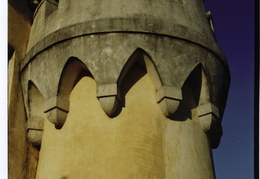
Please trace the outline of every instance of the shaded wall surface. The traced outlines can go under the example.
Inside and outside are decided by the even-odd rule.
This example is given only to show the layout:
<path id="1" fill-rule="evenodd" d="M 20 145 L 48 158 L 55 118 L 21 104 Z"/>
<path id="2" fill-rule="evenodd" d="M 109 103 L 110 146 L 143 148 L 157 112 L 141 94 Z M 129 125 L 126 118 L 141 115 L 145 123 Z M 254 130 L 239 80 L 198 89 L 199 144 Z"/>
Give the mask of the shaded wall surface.
<path id="1" fill-rule="evenodd" d="M 28 143 L 26 137 L 26 117 L 24 104 L 23 100 L 21 83 L 20 78 L 20 62 L 25 56 L 30 33 L 31 25 L 28 19 L 24 17 L 22 13 L 12 6 L 8 5 L 8 65 L 8 164 L 9 172 L 8 174 L 9 178 L 26 178 L 27 169 L 26 165 L 27 161 L 27 153 Z"/>

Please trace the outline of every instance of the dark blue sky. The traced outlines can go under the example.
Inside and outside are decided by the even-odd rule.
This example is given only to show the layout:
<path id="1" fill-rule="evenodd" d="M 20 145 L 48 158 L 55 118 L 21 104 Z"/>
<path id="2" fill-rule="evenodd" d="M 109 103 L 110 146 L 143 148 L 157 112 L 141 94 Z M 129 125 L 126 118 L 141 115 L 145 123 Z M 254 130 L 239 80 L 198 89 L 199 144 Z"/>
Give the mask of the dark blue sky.
<path id="1" fill-rule="evenodd" d="M 230 70 L 231 76 L 231 82 L 227 104 L 222 124 L 224 130 L 221 142 L 219 147 L 213 151 L 216 175 L 217 179 L 254 179 L 254 21 L 254 0 L 205 0 L 206 10 L 211 11 L 217 40 L 219 45 L 226 55 Z"/>

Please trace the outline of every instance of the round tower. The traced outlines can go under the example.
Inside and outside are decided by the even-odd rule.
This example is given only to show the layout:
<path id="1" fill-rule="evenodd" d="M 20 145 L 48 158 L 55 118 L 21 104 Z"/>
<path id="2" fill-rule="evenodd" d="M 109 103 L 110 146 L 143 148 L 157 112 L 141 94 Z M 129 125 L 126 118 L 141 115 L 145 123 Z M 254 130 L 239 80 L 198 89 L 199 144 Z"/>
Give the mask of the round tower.
<path id="1" fill-rule="evenodd" d="M 28 139 L 40 152 L 39 159 L 35 173 L 36 178 L 111 178 L 115 179 L 130 178 L 150 179 L 193 178 L 204 179 L 215 178 L 211 149 L 216 148 L 219 144 L 222 133 L 221 121 L 225 106 L 230 79 L 228 66 L 224 55 L 216 42 L 210 15 L 205 12 L 203 0 L 135 0 L 131 1 L 121 0 L 62 0 L 58 1 L 50 0 L 42 0 L 35 12 L 26 58 L 21 62 L 21 67 L 24 101 L 26 107 Z"/>

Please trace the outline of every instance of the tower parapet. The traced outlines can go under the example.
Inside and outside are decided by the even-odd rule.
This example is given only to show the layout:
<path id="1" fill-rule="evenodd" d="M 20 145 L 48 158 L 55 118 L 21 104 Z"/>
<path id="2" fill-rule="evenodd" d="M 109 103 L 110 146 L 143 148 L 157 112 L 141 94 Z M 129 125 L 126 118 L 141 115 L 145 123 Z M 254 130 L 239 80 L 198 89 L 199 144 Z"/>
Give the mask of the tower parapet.
<path id="1" fill-rule="evenodd" d="M 39 116 L 44 112 L 49 120 L 58 129 L 62 129 L 69 117 L 71 108 L 70 99 L 72 91 L 81 79 L 88 77 L 94 79 L 96 83 L 96 97 L 108 119 L 118 119 L 123 111 L 128 108 L 126 100 L 126 94 L 145 73 L 149 76 L 154 87 L 154 102 L 160 110 L 156 112 L 160 117 L 151 117 L 162 125 L 167 128 L 156 128 L 162 136 L 167 136 L 164 142 L 170 141 L 169 126 L 176 125 L 181 121 L 187 125 L 192 124 L 196 131 L 202 131 L 206 133 L 200 140 L 210 139 L 210 144 L 204 144 L 214 148 L 218 146 L 222 133 L 221 120 L 224 111 L 229 83 L 229 72 L 225 56 L 215 41 L 215 37 L 204 10 L 204 3 L 200 0 L 193 0 L 171 1 L 167 0 L 157 1 L 137 0 L 131 1 L 113 0 L 109 1 L 79 0 L 75 1 L 71 0 L 56 1 L 52 0 L 43 0 L 36 9 L 26 57 L 21 64 L 23 91 L 29 126 L 40 125 L 35 127 L 35 131 L 39 132 L 44 130 L 41 122 L 34 122 L 31 102 L 40 99 L 44 104 L 43 110 Z M 168 163 L 177 162 L 175 157 L 171 154 L 164 160 L 166 173 L 160 175 L 171 178 L 170 174 L 173 166 Z M 162 155 L 164 159 L 168 154 L 168 150 L 181 147 L 173 142 L 174 146 L 167 144 L 165 151 L 159 154 L 155 150 L 154 155 Z M 215 176 L 212 167 L 208 166 L 211 172 L 203 176 L 202 172 L 198 172 L 198 177 L 211 178 Z M 129 115 L 124 115 L 126 120 L 134 120 L 134 111 L 129 111 Z M 163 116 L 168 120 L 178 122 L 173 124 L 164 121 Z M 135 74 L 133 69 L 140 69 L 144 72 Z M 39 135 L 31 135 L 33 141 L 33 136 L 38 136 L 36 144 L 40 145 Z M 208 165 L 211 157 L 206 156 Z M 189 133 L 190 128 L 181 133 Z M 84 101 L 81 105 L 85 105 L 89 101 Z M 29 84 L 33 85 L 33 93 Z M 138 107 L 138 101 L 133 103 Z M 45 151 L 43 155 L 49 155 Z M 197 156 L 202 154 L 195 152 Z M 188 154 L 191 158 L 194 154 Z"/>

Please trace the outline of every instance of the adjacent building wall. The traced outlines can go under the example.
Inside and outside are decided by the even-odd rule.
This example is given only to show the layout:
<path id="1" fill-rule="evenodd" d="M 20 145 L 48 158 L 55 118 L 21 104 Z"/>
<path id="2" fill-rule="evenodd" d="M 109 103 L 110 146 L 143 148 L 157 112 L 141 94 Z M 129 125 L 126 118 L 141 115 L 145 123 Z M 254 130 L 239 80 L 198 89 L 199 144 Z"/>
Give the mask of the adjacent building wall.
<path id="1" fill-rule="evenodd" d="M 20 64 L 21 60 L 25 57 L 31 26 L 30 21 L 12 6 L 9 3 L 8 8 L 8 42 L 9 50 L 13 51 L 10 58 L 8 62 L 8 126 L 8 178 L 13 179 L 26 178 L 27 168 L 27 153 L 28 143 L 26 137 L 26 118 L 24 105 L 21 85 L 20 78 Z"/>

